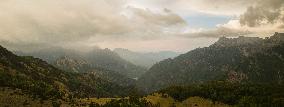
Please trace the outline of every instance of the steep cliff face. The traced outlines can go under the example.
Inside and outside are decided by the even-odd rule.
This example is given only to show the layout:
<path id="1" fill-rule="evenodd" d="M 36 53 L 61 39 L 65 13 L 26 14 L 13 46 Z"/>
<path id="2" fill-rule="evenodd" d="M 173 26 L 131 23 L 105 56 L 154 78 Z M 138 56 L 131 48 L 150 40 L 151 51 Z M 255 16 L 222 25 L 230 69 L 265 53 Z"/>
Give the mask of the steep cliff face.
<path id="1" fill-rule="evenodd" d="M 283 60 L 284 52 L 284 42 L 279 39 L 284 37 L 284 35 L 277 33 L 269 38 L 264 39 L 258 38 L 249 37 L 229 38 L 222 38 L 214 44 L 208 47 L 195 49 L 185 54 L 183 54 L 173 59 L 168 59 L 160 62 L 156 64 L 138 80 L 138 85 L 143 89 L 151 92 L 152 91 L 167 87 L 173 85 L 185 85 L 195 83 L 200 83 L 208 81 L 217 80 L 221 80 L 233 82 L 242 82 L 265 83 L 276 83 L 283 84 L 284 68 L 284 58 Z"/>

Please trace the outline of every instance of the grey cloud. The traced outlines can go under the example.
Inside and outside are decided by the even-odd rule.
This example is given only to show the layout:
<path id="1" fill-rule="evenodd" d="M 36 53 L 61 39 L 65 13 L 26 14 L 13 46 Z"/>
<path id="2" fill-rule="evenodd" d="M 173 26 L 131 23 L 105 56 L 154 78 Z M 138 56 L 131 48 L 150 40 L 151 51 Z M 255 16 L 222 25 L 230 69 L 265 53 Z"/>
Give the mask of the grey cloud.
<path id="1" fill-rule="evenodd" d="M 282 0 L 257 0 L 258 2 L 253 6 L 249 7 L 245 13 L 241 15 L 240 19 L 240 23 L 243 25 L 246 25 L 250 27 L 256 27 L 265 24 L 270 24 L 279 23 L 284 23 L 284 19 L 283 21 L 284 15 L 283 13 L 284 9 L 284 1 Z"/>
<path id="2" fill-rule="evenodd" d="M 127 0 L 52 0 L 14 0 L 5 0 L 0 2 L 0 40 L 7 40 L 11 42 L 35 42 L 52 43 L 84 41 L 94 37 L 104 36 L 112 38 L 132 38 L 128 36 L 145 35 L 149 35 L 153 36 L 161 34 L 165 28 L 186 22 L 183 19 L 177 15 L 168 11 L 161 13 L 155 13 L 148 10 L 138 9 L 131 9 L 135 16 L 140 18 L 129 19 L 126 15 L 120 14 L 129 9 L 125 8 Z M 145 30 L 151 33 L 149 34 L 145 34 Z"/>
<path id="3" fill-rule="evenodd" d="M 128 0 L 0 0 L 0 41 L 9 41 L 9 46 L 16 48 L 28 47 L 32 48 L 36 48 L 56 45 L 69 47 L 79 45 L 84 46 L 92 46 L 97 42 L 102 42 L 115 40 L 116 41 L 125 39 L 130 40 L 132 39 L 139 40 L 158 38 L 167 34 L 164 33 L 165 29 L 179 29 L 183 26 L 178 26 L 187 24 L 181 17 L 167 10 L 156 13 L 150 10 L 146 10 L 138 8 L 133 9 L 125 7 Z M 130 18 L 126 14 L 122 14 L 128 11 L 132 12 L 134 17 Z"/>
<path id="4" fill-rule="evenodd" d="M 95 1 L 89 0 L 83 0 L 76 2 L 74 0 L 68 1 L 64 0 L 60 1 L 56 0 L 43 1 L 33 0 L 28 1 L 14 0 L 10 0 L 7 2 L 1 1 L 0 12 L 2 13 L 0 19 L 0 31 L 1 37 L 5 39 L 4 37 L 15 40 L 26 41 L 30 42 L 39 40 L 40 41 L 46 41 L 55 42 L 81 40 L 86 39 L 91 36 L 102 35 L 107 35 L 125 33 L 131 30 L 126 26 L 124 22 L 125 18 L 117 13 L 119 10 L 112 9 L 112 6 L 110 6 L 102 0 Z"/>
<path id="5" fill-rule="evenodd" d="M 7 48 L 12 51 L 18 51 L 20 50 L 24 52 L 31 52 L 35 50 L 47 49 L 48 48 L 53 48 L 53 46 L 49 44 L 41 43 L 31 43 L 21 42 L 15 43 L 8 41 L 0 41 L 1 46 L 5 46 L 3 47 Z"/>
<path id="6" fill-rule="evenodd" d="M 185 25 L 186 23 L 186 21 L 176 14 L 172 13 L 170 10 L 166 9 L 164 9 L 164 14 L 160 14 L 154 13 L 149 10 L 145 10 L 137 8 L 132 8 L 134 15 L 141 18 L 149 23 L 160 25 L 165 25 L 169 26 L 174 25 L 180 25 L 178 24 Z"/>

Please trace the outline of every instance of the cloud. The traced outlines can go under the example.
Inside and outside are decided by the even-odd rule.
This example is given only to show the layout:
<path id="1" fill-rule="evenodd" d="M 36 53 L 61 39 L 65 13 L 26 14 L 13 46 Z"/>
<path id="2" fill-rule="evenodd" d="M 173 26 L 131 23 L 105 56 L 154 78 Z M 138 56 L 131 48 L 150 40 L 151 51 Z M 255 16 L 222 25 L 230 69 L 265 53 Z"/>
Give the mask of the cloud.
<path id="1" fill-rule="evenodd" d="M 220 15 L 238 15 L 244 12 L 246 8 L 256 2 L 255 0 L 134 0 L 130 2 L 130 5 L 132 5 L 149 8 L 168 8 L 180 14 L 187 15 L 194 14 L 197 12 L 205 13 L 209 14 Z"/>
<path id="2" fill-rule="evenodd" d="M 161 13 L 155 13 L 150 10 L 135 8 L 130 8 L 126 6 L 128 0 L 53 0 L 2 0 L 0 3 L 0 40 L 17 43 L 16 42 L 24 43 L 23 42 L 31 43 L 29 42 L 42 42 L 46 44 L 61 44 L 59 43 L 65 44 L 69 42 L 75 43 L 79 41 L 86 41 L 89 39 L 99 39 L 118 38 L 124 39 L 144 37 L 146 35 L 150 35 L 147 37 L 158 35 L 163 35 L 164 29 L 182 27 L 178 25 L 186 24 L 184 20 L 176 14 L 169 11 L 159 12 Z M 133 17 L 128 17 L 129 13 L 131 13 Z M 106 40 L 96 40 L 97 42 Z"/>
<path id="3" fill-rule="evenodd" d="M 138 20 L 142 20 L 147 23 L 159 25 L 166 26 L 182 25 L 186 25 L 186 24 L 185 20 L 181 18 L 181 17 L 167 9 L 164 9 L 163 13 L 162 14 L 160 13 L 154 13 L 151 11 L 147 9 L 148 10 L 145 10 L 137 8 L 131 8 L 132 12 L 134 16 L 134 17 L 138 18 L 142 18 Z"/>
<path id="4" fill-rule="evenodd" d="M 254 27 L 256 27 L 264 25 L 281 23 L 282 25 L 284 22 L 284 1 L 282 0 L 257 0 L 256 4 L 247 8 L 246 12 L 240 16 L 240 23 L 245 26 Z"/>
<path id="5" fill-rule="evenodd" d="M 38 48 L 52 46 L 59 46 L 69 48 L 76 48 L 80 49 L 93 47 L 97 45 L 105 48 L 109 47 L 118 48 L 118 47 L 145 50 L 149 49 L 156 50 L 163 49 L 184 50 L 188 48 L 192 49 L 193 47 L 204 46 L 198 44 L 208 44 L 219 37 L 224 36 L 229 36 L 231 37 L 265 31 L 269 32 L 282 30 L 284 29 L 283 4 L 283 0 L 0 0 L 0 42 L 6 42 L 7 45 L 15 47 L 19 49 L 27 49 L 22 47 Z M 223 23 L 224 21 L 201 19 L 195 22 L 201 21 L 205 23 L 210 23 L 213 27 L 216 23 L 220 23 L 214 28 L 201 28 L 196 30 L 191 25 L 189 17 L 199 18 L 205 16 L 211 16 L 226 17 L 226 20 L 231 20 L 227 23 Z M 204 38 L 208 39 L 207 43 Z M 176 46 L 171 47 L 173 44 Z M 176 48 L 183 47 L 181 49 Z"/>
<path id="6" fill-rule="evenodd" d="M 112 6 L 101 0 L 96 1 L 88 0 L 81 0 L 80 2 L 76 2 L 76 0 L 59 0 L 40 0 L 42 1 L 34 0 L 25 1 L 21 0 L 5 0 L 1 2 L 0 11 L 0 26 L 1 30 L 0 31 L 1 37 L 5 39 L 9 39 L 13 41 L 28 41 L 26 42 L 35 41 L 46 41 L 53 42 L 68 41 L 85 39 L 91 36 L 95 36 L 99 34 L 116 34 L 121 33 L 128 32 L 129 28 L 123 24 L 124 17 L 119 15 L 118 14 L 119 10 L 115 10 Z M 98 10 L 102 9 L 103 11 Z"/>

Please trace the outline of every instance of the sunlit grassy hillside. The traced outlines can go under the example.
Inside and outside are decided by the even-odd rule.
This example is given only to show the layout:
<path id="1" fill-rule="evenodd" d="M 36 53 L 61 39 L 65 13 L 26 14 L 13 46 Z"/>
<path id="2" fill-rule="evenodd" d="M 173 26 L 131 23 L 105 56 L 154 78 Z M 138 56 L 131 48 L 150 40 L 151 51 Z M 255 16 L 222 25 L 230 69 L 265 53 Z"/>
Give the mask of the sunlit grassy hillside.
<path id="1" fill-rule="evenodd" d="M 159 105 L 161 107 L 193 107 L 197 106 L 202 107 L 228 107 L 230 106 L 222 103 L 216 102 L 215 103 L 215 104 L 210 100 L 199 97 L 191 97 L 181 102 L 178 101 L 172 98 L 167 95 L 165 95 L 154 93 L 156 94 L 149 95 L 142 98 L 140 98 L 140 100 L 144 99 L 155 105 Z M 96 103 L 100 105 L 104 105 L 111 101 L 112 100 L 119 100 L 123 98 L 89 98 L 87 99 L 82 99 L 78 102 L 81 102 L 81 105 L 88 105 L 92 103 Z M 129 99 L 129 97 L 127 97 L 123 99 Z"/>

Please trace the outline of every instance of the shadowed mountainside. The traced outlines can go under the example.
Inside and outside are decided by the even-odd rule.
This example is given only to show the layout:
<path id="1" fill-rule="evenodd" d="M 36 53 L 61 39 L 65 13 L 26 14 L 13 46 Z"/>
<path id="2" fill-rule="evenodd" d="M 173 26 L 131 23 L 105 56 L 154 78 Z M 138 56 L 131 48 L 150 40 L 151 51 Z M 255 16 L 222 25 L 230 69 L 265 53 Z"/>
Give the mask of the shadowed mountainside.
<path id="1" fill-rule="evenodd" d="M 126 76 L 130 78 L 137 78 L 141 76 L 146 70 L 146 68 L 135 65 L 123 59 L 116 53 L 108 49 L 104 49 L 96 48 L 89 52 L 77 52 L 73 50 L 70 50 L 57 47 L 52 47 L 52 48 L 37 50 L 30 52 L 28 52 L 16 51 L 17 54 L 23 56 L 32 56 L 43 59 L 51 64 L 54 64 L 63 68 L 67 66 L 71 66 L 69 70 L 73 72 L 84 72 L 91 67 L 96 68 L 102 68 L 107 70 L 116 72 Z M 74 66 L 76 66 L 81 69 L 73 69 L 73 68 L 77 68 Z M 63 57 L 68 57 L 67 59 Z M 75 60 L 79 62 L 74 62 Z M 68 63 L 66 62 L 69 61 Z M 73 65 L 76 64 L 78 65 Z"/>
<path id="2" fill-rule="evenodd" d="M 244 82 L 261 83 L 283 83 L 284 72 L 284 34 L 280 33 L 277 33 L 269 38 L 262 39 L 257 37 L 222 38 L 220 38 L 219 41 L 208 47 L 195 49 L 185 54 L 183 54 L 173 59 L 167 59 L 160 62 L 151 67 L 138 81 L 138 86 L 143 89 L 149 92 L 153 91 L 170 86 L 175 85 L 185 85 L 193 83 L 201 83 L 214 80 L 221 80 L 240 83 Z"/>

